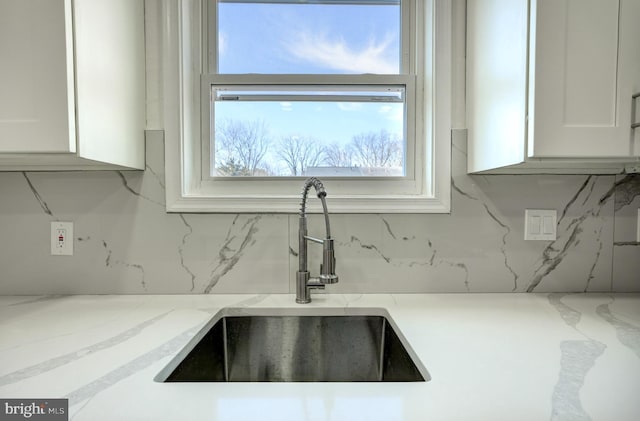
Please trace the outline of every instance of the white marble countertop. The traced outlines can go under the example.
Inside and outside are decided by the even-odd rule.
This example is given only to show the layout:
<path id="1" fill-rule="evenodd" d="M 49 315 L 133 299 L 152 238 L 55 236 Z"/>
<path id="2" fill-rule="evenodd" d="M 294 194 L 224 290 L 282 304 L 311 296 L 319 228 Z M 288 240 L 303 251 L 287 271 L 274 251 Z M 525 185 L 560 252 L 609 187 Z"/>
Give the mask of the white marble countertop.
<path id="1" fill-rule="evenodd" d="M 318 294 L 307 307 L 385 307 L 431 375 L 431 381 L 412 383 L 157 383 L 152 379 L 207 321 L 222 307 L 298 307 L 291 295 L 42 296 L 0 296 L 0 398 L 68 398 L 70 420 L 278 420 L 538 420 L 639 420 L 640 416 L 640 294 L 446 294 L 340 295 Z"/>

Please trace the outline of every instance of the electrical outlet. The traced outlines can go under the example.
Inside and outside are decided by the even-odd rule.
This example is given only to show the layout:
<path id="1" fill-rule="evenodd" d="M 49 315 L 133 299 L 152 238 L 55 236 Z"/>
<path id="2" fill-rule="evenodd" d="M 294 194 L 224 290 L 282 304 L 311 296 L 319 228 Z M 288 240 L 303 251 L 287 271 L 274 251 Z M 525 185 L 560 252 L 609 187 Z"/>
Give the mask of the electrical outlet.
<path id="1" fill-rule="evenodd" d="M 73 255 L 73 222 L 62 222 L 56 221 L 51 223 L 51 255 Z"/>

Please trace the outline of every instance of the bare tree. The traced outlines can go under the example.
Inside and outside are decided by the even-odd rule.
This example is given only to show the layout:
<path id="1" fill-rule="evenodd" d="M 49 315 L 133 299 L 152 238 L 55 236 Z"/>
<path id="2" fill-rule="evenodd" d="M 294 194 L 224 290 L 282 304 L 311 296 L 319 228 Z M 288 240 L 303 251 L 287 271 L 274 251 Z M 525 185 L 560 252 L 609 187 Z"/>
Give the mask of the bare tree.
<path id="1" fill-rule="evenodd" d="M 229 176 L 250 176 L 249 170 L 243 165 L 237 163 L 233 157 L 232 157 L 223 162 L 218 162 L 216 168 L 218 175 Z"/>
<path id="2" fill-rule="evenodd" d="M 370 132 L 354 136 L 351 141 L 350 146 L 353 152 L 355 164 L 363 167 L 376 168 L 398 166 L 402 165 L 402 149 L 400 139 L 392 137 L 390 133 L 383 129 L 379 132 Z"/>
<path id="3" fill-rule="evenodd" d="M 341 145 L 337 143 L 333 143 L 328 145 L 323 149 L 324 157 L 324 162 L 329 166 L 339 168 L 350 167 L 354 165 L 352 163 L 353 159 L 353 154 L 351 148 L 346 148 Z"/>
<path id="4" fill-rule="evenodd" d="M 293 135 L 282 138 L 278 146 L 277 151 L 278 156 L 285 162 L 290 171 L 291 175 L 295 176 L 304 174 L 307 167 L 311 167 L 319 165 L 322 161 L 322 155 L 323 149 L 315 139 L 308 137 L 303 137 Z"/>
<path id="5" fill-rule="evenodd" d="M 216 131 L 216 167 L 223 170 L 231 169 L 234 175 L 255 175 L 258 170 L 267 152 L 271 142 L 268 133 L 268 129 L 266 125 L 263 121 L 258 120 L 251 122 L 228 119 L 219 124 Z"/>

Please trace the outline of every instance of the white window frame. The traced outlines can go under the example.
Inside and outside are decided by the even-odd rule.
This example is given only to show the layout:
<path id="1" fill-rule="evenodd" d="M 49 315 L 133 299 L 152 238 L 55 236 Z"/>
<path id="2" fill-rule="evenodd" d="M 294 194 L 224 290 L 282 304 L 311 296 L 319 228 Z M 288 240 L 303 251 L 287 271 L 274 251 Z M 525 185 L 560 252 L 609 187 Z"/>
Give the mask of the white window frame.
<path id="1" fill-rule="evenodd" d="M 203 9 L 201 0 L 163 0 L 162 7 L 163 107 L 165 135 L 166 205 L 167 212 L 250 213 L 296 213 L 299 203 L 299 194 L 303 179 L 290 177 L 237 179 L 225 180 L 203 176 L 203 160 L 208 149 L 209 134 L 206 126 L 209 120 L 209 88 L 210 76 L 201 74 L 204 68 L 202 47 Z M 425 41 L 425 54 L 416 54 L 423 68 L 415 82 L 417 95 L 424 91 L 424 101 L 417 101 L 415 125 L 406 129 L 415 138 L 415 154 L 425 159 L 416 159 L 415 177 L 405 177 L 401 180 L 377 177 L 329 178 L 323 179 L 327 191 L 332 213 L 450 213 L 451 175 L 451 134 L 452 12 L 450 0 L 416 0 L 416 13 L 423 13 L 426 24 L 421 28 L 414 28 Z M 371 75 L 370 79 L 362 78 L 364 83 L 378 81 L 376 75 Z M 312 201 L 309 211 L 316 212 L 320 210 Z M 278 76 L 262 75 L 269 81 L 276 80 Z M 306 80 L 305 75 L 294 75 L 302 81 Z M 287 77 L 286 83 L 291 83 L 291 77 Z M 427 32 L 424 27 L 434 29 Z"/>

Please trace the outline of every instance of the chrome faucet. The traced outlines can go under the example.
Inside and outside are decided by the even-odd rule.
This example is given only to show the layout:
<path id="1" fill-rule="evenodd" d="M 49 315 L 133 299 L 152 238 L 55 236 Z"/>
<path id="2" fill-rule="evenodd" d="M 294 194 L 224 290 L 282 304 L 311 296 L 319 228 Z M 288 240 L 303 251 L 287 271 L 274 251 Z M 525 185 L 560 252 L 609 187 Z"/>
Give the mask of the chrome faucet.
<path id="1" fill-rule="evenodd" d="M 311 302 L 310 289 L 324 289 L 326 284 L 338 283 L 338 277 L 335 273 L 335 266 L 334 241 L 331 237 L 329 218 L 326 202 L 326 192 L 322 183 L 319 179 L 313 177 L 306 180 L 303 187 L 299 219 L 299 251 L 298 255 L 299 259 L 299 269 L 296 275 L 296 303 L 305 304 Z M 326 238 L 322 239 L 318 239 L 307 235 L 306 203 L 308 191 L 312 186 L 315 188 L 317 197 L 321 200 L 325 220 L 326 230 Z M 310 278 L 310 273 L 307 267 L 307 241 L 311 241 L 323 245 L 323 262 L 320 267 L 320 273 L 318 278 Z"/>

